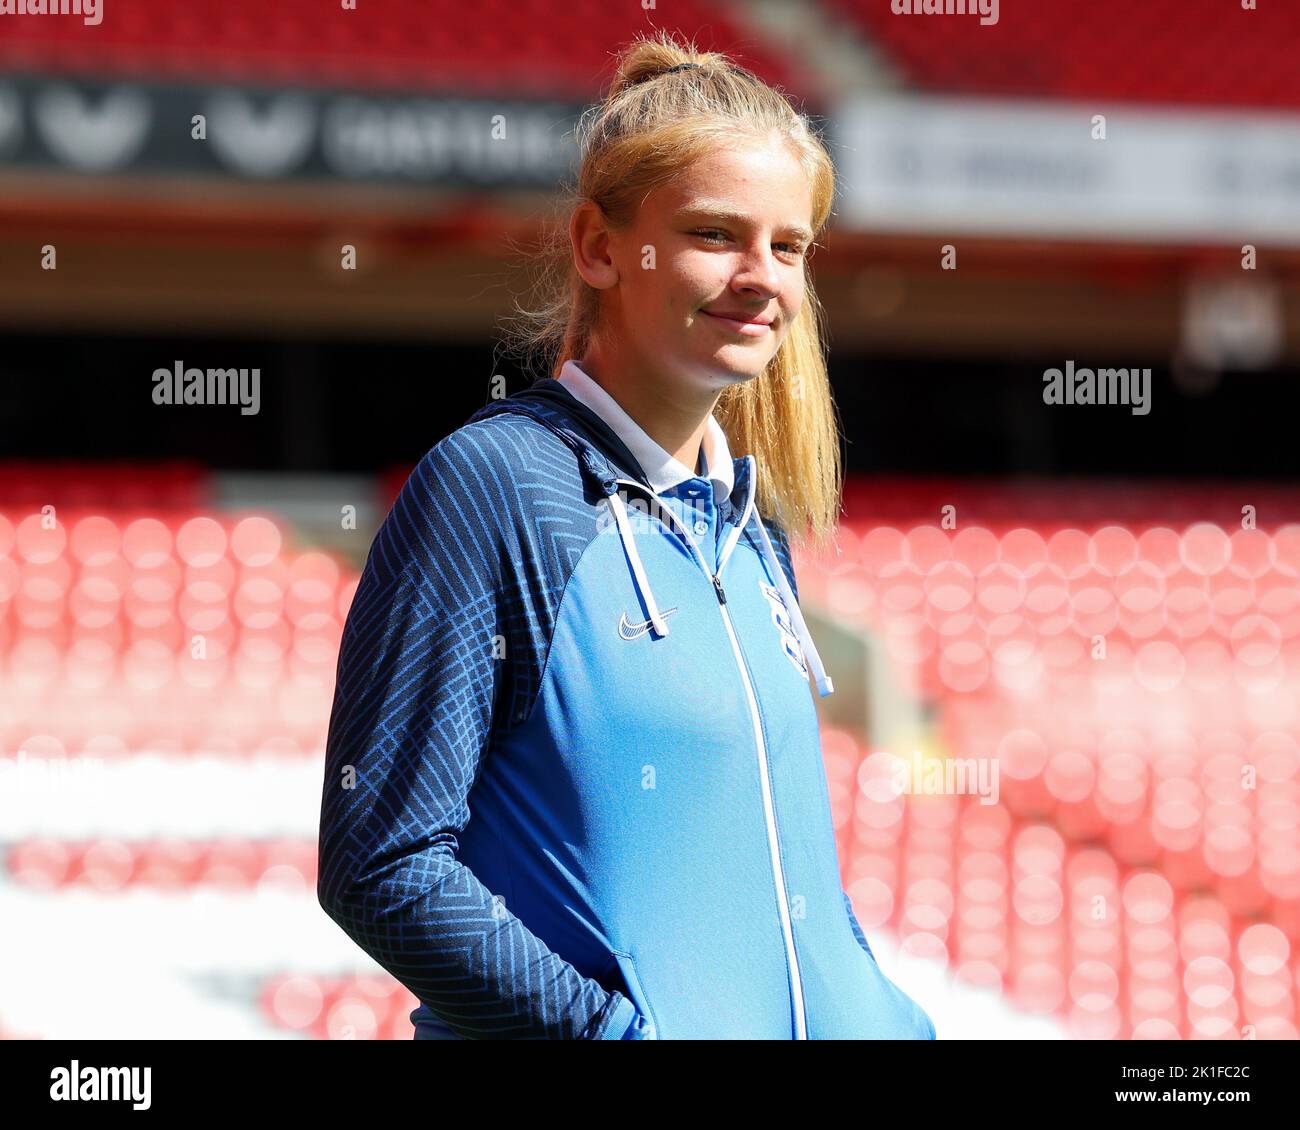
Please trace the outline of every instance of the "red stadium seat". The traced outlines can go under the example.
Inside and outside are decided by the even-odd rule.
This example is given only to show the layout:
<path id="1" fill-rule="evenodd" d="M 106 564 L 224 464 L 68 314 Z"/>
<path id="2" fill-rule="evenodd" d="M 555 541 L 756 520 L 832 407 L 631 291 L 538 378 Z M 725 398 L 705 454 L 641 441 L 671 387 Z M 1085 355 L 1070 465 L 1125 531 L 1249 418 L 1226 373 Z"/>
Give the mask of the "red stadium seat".
<path id="1" fill-rule="evenodd" d="M 871 0 L 820 0 L 824 7 L 848 22 L 905 73 L 912 86 L 943 94 L 1060 98 L 1222 106 L 1296 107 L 1300 102 L 1291 47 L 1300 37 L 1300 9 L 1288 5 L 1260 6 L 1255 12 L 1209 0 L 1149 0 L 1138 6 L 1123 0 L 1091 0 L 1085 20 L 1069 5 L 1037 4 L 1024 9 L 1003 5 L 996 24 L 982 25 L 978 15 L 924 16 L 894 13 L 890 4 Z"/>

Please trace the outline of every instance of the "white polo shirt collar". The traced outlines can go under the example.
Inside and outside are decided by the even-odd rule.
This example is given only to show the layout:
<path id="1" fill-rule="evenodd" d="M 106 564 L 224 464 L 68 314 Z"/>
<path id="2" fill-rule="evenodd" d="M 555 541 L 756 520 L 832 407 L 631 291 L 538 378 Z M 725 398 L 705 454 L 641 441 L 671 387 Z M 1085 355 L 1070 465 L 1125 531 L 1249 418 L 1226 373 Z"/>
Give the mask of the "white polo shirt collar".
<path id="1" fill-rule="evenodd" d="M 608 392 L 583 371 L 574 360 L 565 361 L 558 379 L 571 394 L 605 421 L 638 461 L 648 481 L 656 493 L 663 493 L 687 480 L 701 477 L 667 452 L 636 423 Z M 707 476 L 713 483 L 715 502 L 730 497 L 734 486 L 734 467 L 725 434 L 711 413 L 702 440 L 702 452 Z"/>

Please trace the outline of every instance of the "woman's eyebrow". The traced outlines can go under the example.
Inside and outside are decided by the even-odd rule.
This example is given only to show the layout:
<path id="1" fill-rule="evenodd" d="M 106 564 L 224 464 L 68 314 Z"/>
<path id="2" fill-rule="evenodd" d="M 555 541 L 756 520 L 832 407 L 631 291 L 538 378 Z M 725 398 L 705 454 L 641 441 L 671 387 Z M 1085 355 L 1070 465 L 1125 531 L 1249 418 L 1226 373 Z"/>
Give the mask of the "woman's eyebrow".
<path id="1" fill-rule="evenodd" d="M 694 204 L 679 210 L 679 216 L 684 217 L 689 216 L 712 219 L 746 226 L 751 222 L 746 215 L 724 206 L 707 204 Z M 801 224 L 786 224 L 783 231 L 799 236 L 804 242 L 811 242 L 813 238 L 812 233 Z"/>

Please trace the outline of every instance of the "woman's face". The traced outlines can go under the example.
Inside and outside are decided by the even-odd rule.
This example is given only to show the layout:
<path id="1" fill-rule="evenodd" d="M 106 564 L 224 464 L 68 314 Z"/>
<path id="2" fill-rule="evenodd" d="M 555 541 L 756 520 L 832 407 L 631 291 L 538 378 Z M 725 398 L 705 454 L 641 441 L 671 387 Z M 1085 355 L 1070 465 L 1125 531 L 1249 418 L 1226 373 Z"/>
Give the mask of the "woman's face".
<path id="1" fill-rule="evenodd" d="M 807 177 L 790 151 L 774 135 L 768 144 L 755 142 L 719 149 L 687 168 L 678 179 L 646 196 L 632 229 L 608 233 L 601 316 L 605 339 L 628 369 L 671 375 L 701 391 L 719 392 L 728 385 L 758 377 L 778 350 L 803 303 L 805 261 L 812 244 L 811 193 Z"/>

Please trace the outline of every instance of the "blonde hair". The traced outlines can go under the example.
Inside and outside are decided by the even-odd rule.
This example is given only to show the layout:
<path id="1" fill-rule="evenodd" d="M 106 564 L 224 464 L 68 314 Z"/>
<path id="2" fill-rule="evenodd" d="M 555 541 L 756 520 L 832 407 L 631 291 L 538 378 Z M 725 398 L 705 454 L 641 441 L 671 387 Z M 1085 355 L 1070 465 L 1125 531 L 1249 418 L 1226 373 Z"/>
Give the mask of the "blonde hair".
<path id="1" fill-rule="evenodd" d="M 567 222 L 579 202 L 594 201 L 612 228 L 629 227 L 644 196 L 665 184 L 696 159 L 743 136 L 761 140 L 776 131 L 791 148 L 810 180 L 814 236 L 821 233 L 830 215 L 836 181 L 830 156 L 808 121 L 781 93 L 719 53 L 703 53 L 662 31 L 637 37 L 620 53 L 616 74 L 603 103 L 587 108 L 577 126 L 580 162 L 576 188 L 558 202 L 563 219 L 546 227 L 534 264 L 540 266 L 541 306 L 507 318 L 507 345 L 544 356 L 551 376 L 557 377 L 566 359 L 582 359 L 598 323 L 599 295 L 575 270 Z M 734 453 L 755 455 L 759 512 L 782 528 L 793 543 L 825 544 L 838 521 L 842 483 L 838 424 L 823 353 L 824 312 L 805 273 L 805 299 L 780 348 L 759 377 L 724 389 L 714 413 Z"/>

